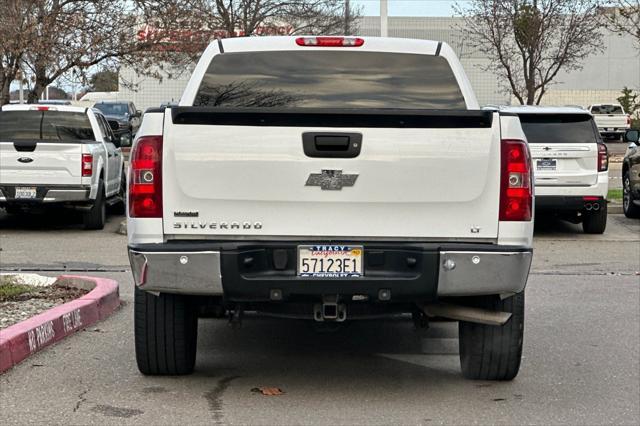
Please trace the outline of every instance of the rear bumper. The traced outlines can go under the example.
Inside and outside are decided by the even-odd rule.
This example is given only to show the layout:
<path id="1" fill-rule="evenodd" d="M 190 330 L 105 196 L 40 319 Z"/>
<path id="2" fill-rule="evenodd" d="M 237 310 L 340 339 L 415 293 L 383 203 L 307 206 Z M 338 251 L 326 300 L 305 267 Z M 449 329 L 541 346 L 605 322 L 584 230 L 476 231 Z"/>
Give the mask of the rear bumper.
<path id="1" fill-rule="evenodd" d="M 90 201 L 91 186 L 47 186 L 26 184 L 24 185 L 0 185 L 0 204 L 26 204 L 73 203 L 86 203 Z M 36 198 L 30 199 L 15 199 L 16 187 L 36 187 Z"/>
<path id="2" fill-rule="evenodd" d="M 574 198 L 588 196 L 596 196 L 606 198 L 608 193 L 609 179 L 609 171 L 598 172 L 597 182 L 594 185 L 584 186 L 543 185 L 537 182 L 535 187 L 536 207 L 539 200 L 546 197 L 561 197 Z"/>
<path id="3" fill-rule="evenodd" d="M 587 196 L 586 199 L 582 196 L 536 196 L 536 210 L 545 211 L 577 211 L 592 210 L 596 204 L 597 206 L 596 210 L 601 208 L 606 204 L 606 200 L 600 196 Z"/>
<path id="4" fill-rule="evenodd" d="M 629 127 L 607 127 L 605 128 L 598 128 L 599 133 L 602 135 L 620 135 L 624 134 Z"/>
<path id="5" fill-rule="evenodd" d="M 386 300 L 381 294 L 390 293 L 390 302 L 429 301 L 438 297 L 517 293 L 525 288 L 532 257 L 532 249 L 491 245 L 388 243 L 364 243 L 364 276 L 359 278 L 339 279 L 319 279 L 301 278 L 296 275 L 296 246 L 306 242 L 276 243 L 214 243 L 187 242 L 179 243 L 134 245 L 128 248 L 135 284 L 145 291 L 200 295 L 222 296 L 227 300 L 237 302 L 284 301 L 327 295 L 356 296 L 365 300 Z"/>

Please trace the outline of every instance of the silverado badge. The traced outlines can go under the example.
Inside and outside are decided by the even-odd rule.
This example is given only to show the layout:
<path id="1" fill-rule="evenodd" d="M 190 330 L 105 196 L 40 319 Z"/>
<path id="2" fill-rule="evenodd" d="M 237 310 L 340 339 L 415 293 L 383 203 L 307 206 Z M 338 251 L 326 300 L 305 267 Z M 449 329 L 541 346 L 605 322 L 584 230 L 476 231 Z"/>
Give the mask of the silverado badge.
<path id="1" fill-rule="evenodd" d="M 354 185 L 358 177 L 358 174 L 343 174 L 342 170 L 330 170 L 324 169 L 319 173 L 314 173 L 310 174 L 306 182 L 305 186 L 319 186 L 323 190 L 340 190 L 344 187 L 350 187 Z"/>

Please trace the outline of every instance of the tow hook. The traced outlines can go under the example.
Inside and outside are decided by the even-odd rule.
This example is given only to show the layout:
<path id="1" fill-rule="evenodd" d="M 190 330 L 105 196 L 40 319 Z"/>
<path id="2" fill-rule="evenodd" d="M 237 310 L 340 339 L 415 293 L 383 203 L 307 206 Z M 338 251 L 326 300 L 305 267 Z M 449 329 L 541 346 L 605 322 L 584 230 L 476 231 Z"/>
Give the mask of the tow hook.
<path id="1" fill-rule="evenodd" d="M 346 320 L 347 316 L 347 312 L 346 305 L 342 303 L 338 303 L 338 295 L 333 296 L 323 296 L 323 300 L 321 304 L 314 304 L 314 320 L 320 322 L 329 321 L 342 322 Z"/>

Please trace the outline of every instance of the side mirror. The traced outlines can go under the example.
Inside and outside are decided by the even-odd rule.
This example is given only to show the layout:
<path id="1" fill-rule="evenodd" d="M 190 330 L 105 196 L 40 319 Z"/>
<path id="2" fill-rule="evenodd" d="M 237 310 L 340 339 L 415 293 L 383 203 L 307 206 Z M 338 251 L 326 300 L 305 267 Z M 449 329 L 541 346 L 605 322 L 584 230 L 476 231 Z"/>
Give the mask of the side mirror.
<path id="1" fill-rule="evenodd" d="M 631 129 L 627 130 L 624 136 L 624 141 L 633 143 L 636 145 L 640 144 L 639 143 L 640 137 L 640 130 L 634 129 Z"/>
<path id="2" fill-rule="evenodd" d="M 142 115 L 142 114 L 141 110 L 136 110 L 136 115 L 137 117 L 141 117 Z"/>

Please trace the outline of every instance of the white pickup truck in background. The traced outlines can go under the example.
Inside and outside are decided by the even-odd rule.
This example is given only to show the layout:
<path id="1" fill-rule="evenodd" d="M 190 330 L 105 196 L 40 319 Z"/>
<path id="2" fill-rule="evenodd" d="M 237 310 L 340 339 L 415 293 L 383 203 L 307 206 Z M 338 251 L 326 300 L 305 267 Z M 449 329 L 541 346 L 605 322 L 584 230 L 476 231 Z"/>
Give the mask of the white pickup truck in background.
<path id="1" fill-rule="evenodd" d="M 119 146 L 119 141 L 114 136 L 104 116 L 98 111 L 82 107 L 69 106 L 21 105 L 4 105 L 0 111 L 0 205 L 10 213 L 18 213 L 24 210 L 36 210 L 48 206 L 64 206 L 83 210 L 85 229 L 103 229 L 106 219 L 106 205 L 119 204 L 123 209 L 126 184 L 123 159 Z"/>
<path id="2" fill-rule="evenodd" d="M 336 325 L 345 321 L 407 314 L 421 325 L 431 316 L 460 320 L 460 361 L 465 378 L 509 380 L 516 376 L 520 365 L 524 325 L 524 291 L 532 258 L 533 190 L 530 153 L 517 114 L 481 110 L 468 80 L 452 49 L 443 42 L 401 39 L 337 37 L 251 37 L 215 41 L 207 48 L 195 69 L 178 106 L 147 111 L 133 146 L 129 174 L 128 228 L 130 260 L 135 282 L 135 343 L 138 366 L 143 374 L 188 374 L 195 366 L 198 313 L 212 306 L 238 323 L 245 311 L 286 318 L 298 318 Z"/>
<path id="3" fill-rule="evenodd" d="M 588 110 L 593 116 L 599 132 L 604 138 L 613 138 L 621 140 L 627 129 L 630 129 L 631 121 L 629 116 L 620 104 L 596 104 L 589 106 Z"/>

